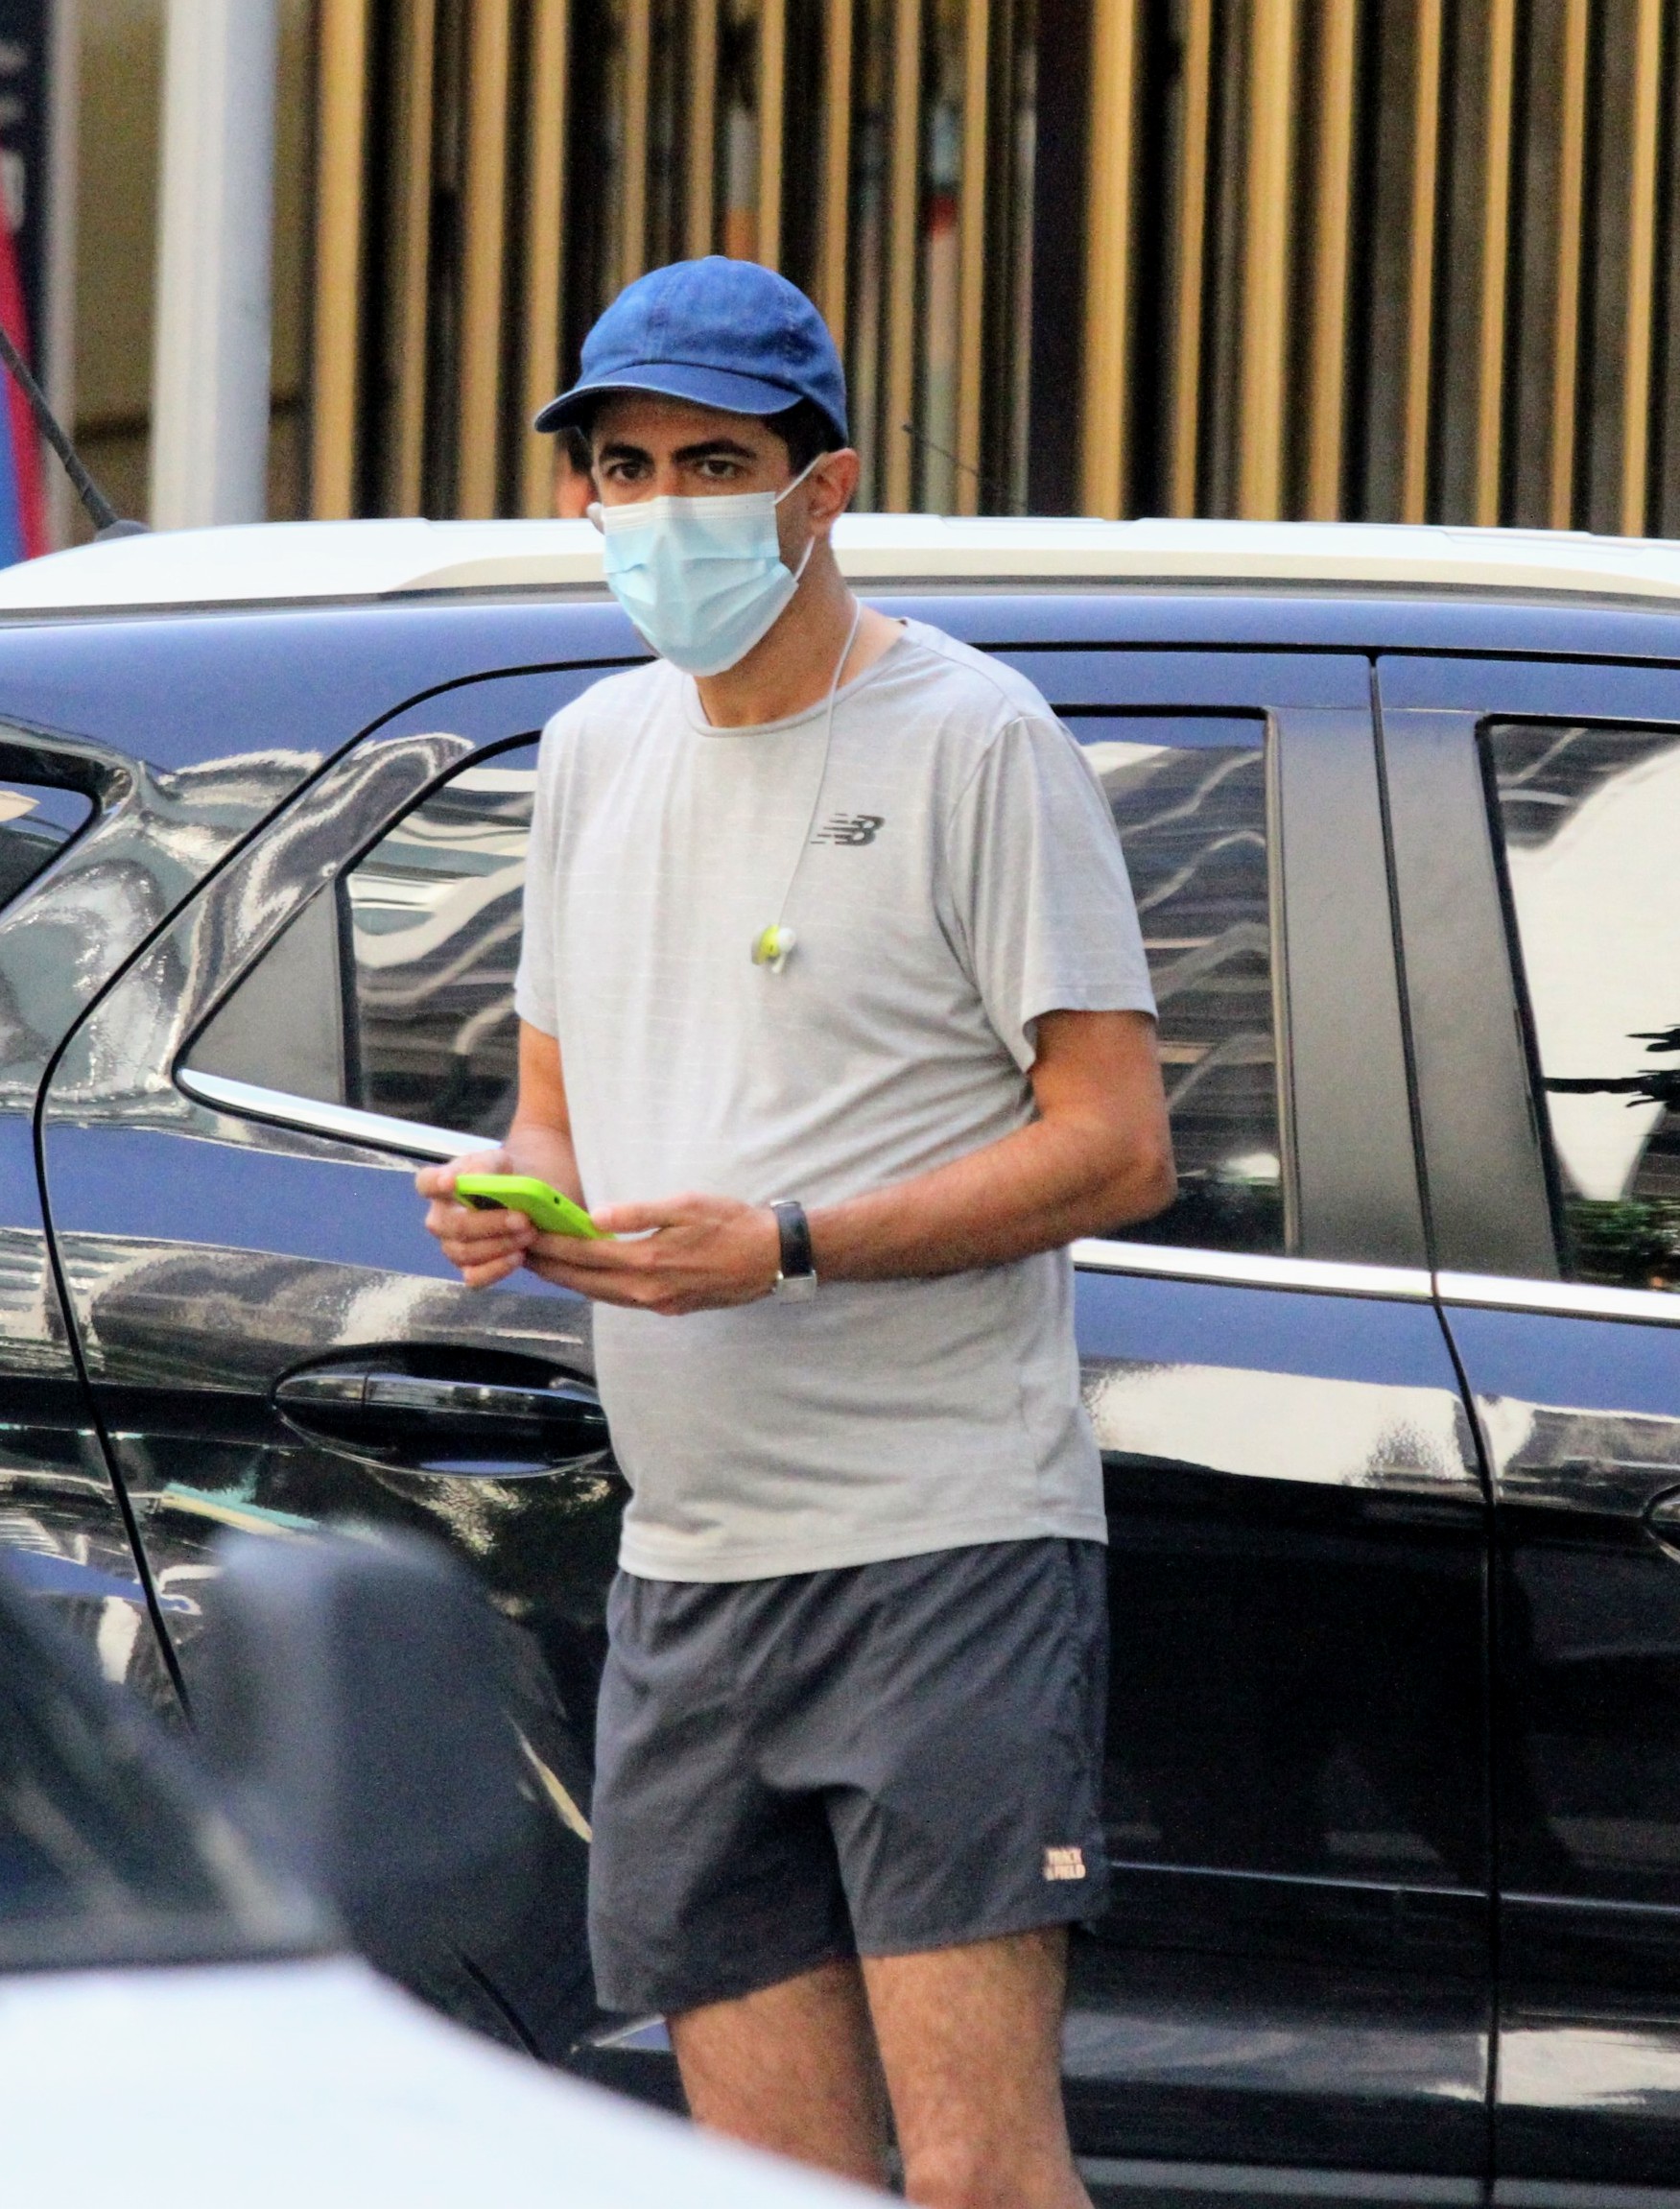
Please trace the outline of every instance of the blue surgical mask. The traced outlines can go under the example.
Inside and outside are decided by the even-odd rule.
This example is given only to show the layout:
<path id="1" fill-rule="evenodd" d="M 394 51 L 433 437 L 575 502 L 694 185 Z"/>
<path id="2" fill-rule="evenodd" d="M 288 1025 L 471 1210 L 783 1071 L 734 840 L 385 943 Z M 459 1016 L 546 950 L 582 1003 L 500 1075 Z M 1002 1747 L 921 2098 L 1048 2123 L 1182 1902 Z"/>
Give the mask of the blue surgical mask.
<path id="1" fill-rule="evenodd" d="M 618 603 L 656 653 L 694 677 L 715 676 L 738 664 L 768 632 L 793 596 L 816 539 L 809 544 L 794 572 L 783 563 L 776 525 L 776 508 L 823 458 L 820 454 L 781 492 L 660 497 L 627 504 L 591 507 L 590 513 L 604 535 L 604 576 Z"/>

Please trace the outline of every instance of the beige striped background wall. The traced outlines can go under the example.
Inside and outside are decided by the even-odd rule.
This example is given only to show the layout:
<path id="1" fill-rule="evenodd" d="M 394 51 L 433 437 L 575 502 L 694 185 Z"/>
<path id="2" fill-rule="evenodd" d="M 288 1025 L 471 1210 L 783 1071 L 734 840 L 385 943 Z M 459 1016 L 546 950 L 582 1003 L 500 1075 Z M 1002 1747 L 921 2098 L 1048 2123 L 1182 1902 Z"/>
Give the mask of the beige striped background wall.
<path id="1" fill-rule="evenodd" d="M 318 0 L 311 494 L 315 512 L 544 513 L 551 504 L 550 447 L 525 425 L 570 371 L 587 323 L 623 283 L 659 262 L 710 249 L 763 259 L 809 289 L 844 347 L 868 504 L 958 512 L 1051 511 L 1426 519 L 1680 534 L 1680 109 L 1678 0 Z"/>

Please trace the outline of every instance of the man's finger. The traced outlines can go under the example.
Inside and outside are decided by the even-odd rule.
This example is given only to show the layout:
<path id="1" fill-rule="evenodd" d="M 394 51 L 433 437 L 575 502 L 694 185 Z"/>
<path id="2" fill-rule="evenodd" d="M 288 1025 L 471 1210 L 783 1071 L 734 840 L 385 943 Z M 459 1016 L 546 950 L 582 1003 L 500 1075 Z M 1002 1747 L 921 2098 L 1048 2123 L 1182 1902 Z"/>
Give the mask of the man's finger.
<path id="1" fill-rule="evenodd" d="M 535 1231 L 525 1215 L 509 1211 L 483 1211 L 451 1201 L 434 1200 L 424 1222 L 428 1230 L 439 1239 L 480 1248 L 495 1244 L 523 1247 L 532 1240 Z"/>
<path id="2" fill-rule="evenodd" d="M 561 1234 L 538 1233 L 533 1236 L 531 1247 L 532 1253 L 582 1271 L 610 1273 L 639 1271 L 650 1262 L 647 1245 L 602 1240 L 596 1241 Z"/>
<path id="3" fill-rule="evenodd" d="M 421 1196 L 436 1200 L 453 1200 L 458 1176 L 466 1172 L 492 1174 L 507 1172 L 509 1164 L 506 1152 L 500 1149 L 491 1149 L 481 1152 L 464 1154 L 444 1162 L 422 1167 L 415 1175 L 415 1188 Z"/>
<path id="4" fill-rule="evenodd" d="M 445 1242 L 442 1247 L 445 1258 L 465 1274 L 475 1269 L 493 1264 L 514 1268 L 524 1263 L 527 1253 L 524 1247 L 502 1245 L 488 1247 L 459 1245 L 451 1246 Z"/>
<path id="5" fill-rule="evenodd" d="M 461 1266 L 462 1279 L 466 1286 L 477 1289 L 490 1286 L 521 1270 L 524 1264 L 524 1252 L 516 1252 L 489 1261 L 479 1261 Z"/>
<path id="6" fill-rule="evenodd" d="M 597 1302 L 626 1308 L 647 1308 L 659 1302 L 668 1292 L 644 1274 L 610 1274 L 533 1253 L 526 1261 L 542 1279 Z M 573 1248 L 579 1247 L 576 1239 L 551 1238 L 555 1241 L 570 1240 Z"/>
<path id="7" fill-rule="evenodd" d="M 612 1236 L 637 1235 L 684 1223 L 694 1216 L 687 1201 L 681 1198 L 655 1202 L 627 1203 L 604 1206 L 590 1214 L 596 1224 Z"/>

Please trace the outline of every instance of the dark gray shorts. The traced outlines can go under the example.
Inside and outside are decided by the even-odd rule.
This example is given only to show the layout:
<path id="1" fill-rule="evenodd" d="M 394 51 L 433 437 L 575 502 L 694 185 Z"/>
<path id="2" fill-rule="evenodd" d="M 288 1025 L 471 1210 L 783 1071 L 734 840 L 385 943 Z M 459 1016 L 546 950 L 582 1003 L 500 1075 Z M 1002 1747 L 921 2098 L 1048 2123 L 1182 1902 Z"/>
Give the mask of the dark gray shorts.
<path id="1" fill-rule="evenodd" d="M 588 1917 L 599 2001 L 610 2010 L 676 2012 L 772 1985 L 837 1956 L 907 1954 L 1092 1916 L 1101 1909 L 1107 1878 L 1100 1812 L 1107 1651 L 1105 1551 L 1094 1542 L 1038 1539 L 950 1550 L 870 1565 L 743 1582 L 691 1583 L 618 1576 L 609 1603 L 610 1647 L 600 1704 Z"/>

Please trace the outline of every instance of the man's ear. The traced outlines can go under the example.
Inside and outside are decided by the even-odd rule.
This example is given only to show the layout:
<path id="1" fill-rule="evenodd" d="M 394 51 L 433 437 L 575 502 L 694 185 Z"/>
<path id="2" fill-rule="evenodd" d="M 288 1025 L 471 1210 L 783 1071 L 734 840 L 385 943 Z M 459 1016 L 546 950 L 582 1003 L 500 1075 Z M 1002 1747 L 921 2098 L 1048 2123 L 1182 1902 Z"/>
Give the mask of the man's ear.
<path id="1" fill-rule="evenodd" d="M 861 462 L 856 449 L 845 447 L 823 454 L 809 478 L 810 501 L 808 511 L 813 525 L 819 528 L 829 525 L 845 511 L 856 491 L 861 470 Z"/>

